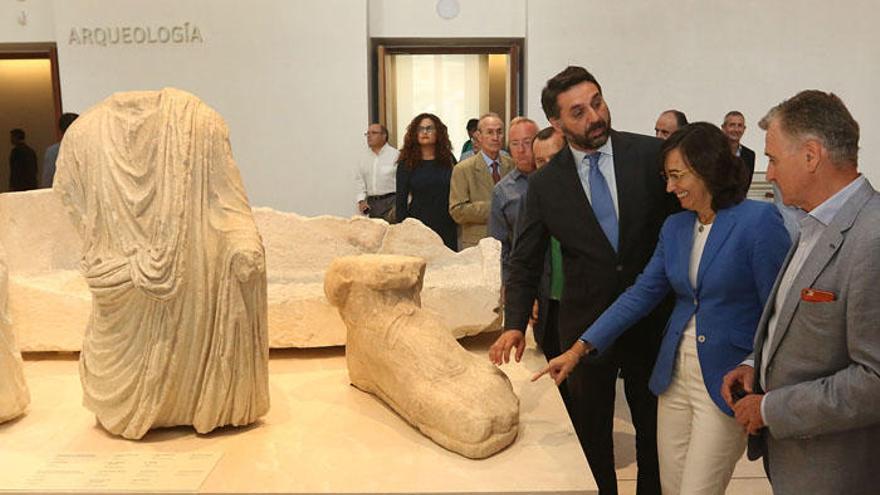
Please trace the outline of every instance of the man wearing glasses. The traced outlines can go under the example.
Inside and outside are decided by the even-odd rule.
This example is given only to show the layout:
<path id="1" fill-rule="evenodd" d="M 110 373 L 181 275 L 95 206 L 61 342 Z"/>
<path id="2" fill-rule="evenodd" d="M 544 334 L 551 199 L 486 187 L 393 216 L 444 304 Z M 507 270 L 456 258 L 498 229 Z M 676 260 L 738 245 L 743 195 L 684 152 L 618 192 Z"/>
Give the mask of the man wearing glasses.
<path id="1" fill-rule="evenodd" d="M 375 123 L 370 125 L 364 134 L 367 139 L 368 148 L 364 150 L 358 162 L 355 177 L 357 192 L 356 198 L 358 211 L 373 218 L 382 218 L 390 223 L 394 223 L 394 213 L 396 182 L 396 163 L 398 159 L 399 151 L 387 144 L 388 134 L 387 129 L 381 124 Z"/>
<path id="2" fill-rule="evenodd" d="M 493 187 L 514 168 L 512 159 L 500 153 L 504 139 L 504 125 L 500 117 L 494 113 L 487 113 L 480 118 L 476 134 L 481 146 L 480 152 L 456 165 L 451 176 L 449 203 L 449 212 L 454 221 L 459 225 L 459 250 L 477 245 L 480 239 L 488 236 L 487 226 L 489 217 Z"/>

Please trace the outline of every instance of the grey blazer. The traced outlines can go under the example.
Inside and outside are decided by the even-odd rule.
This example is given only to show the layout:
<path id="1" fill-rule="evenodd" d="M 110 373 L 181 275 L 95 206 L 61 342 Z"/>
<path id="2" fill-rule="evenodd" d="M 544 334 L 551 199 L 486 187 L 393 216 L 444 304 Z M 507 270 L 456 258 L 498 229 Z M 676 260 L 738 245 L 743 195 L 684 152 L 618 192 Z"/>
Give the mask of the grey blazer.
<path id="1" fill-rule="evenodd" d="M 793 283 L 790 294 L 781 310 L 772 341 L 766 341 L 768 323 L 774 307 L 778 286 L 785 270 L 780 272 L 759 324 L 754 345 L 755 369 L 760 373 L 763 347 L 770 345 L 765 380 L 767 391 L 763 406 L 767 431 L 763 438 L 774 494 L 877 494 L 880 477 L 880 196 L 866 180 L 842 207 L 823 233 Z M 831 302 L 811 302 L 803 298 L 800 291 L 807 288 L 833 292 L 837 298 Z M 751 437 L 750 453 L 762 443 Z M 783 266 L 788 265 L 796 246 L 796 242 Z"/>

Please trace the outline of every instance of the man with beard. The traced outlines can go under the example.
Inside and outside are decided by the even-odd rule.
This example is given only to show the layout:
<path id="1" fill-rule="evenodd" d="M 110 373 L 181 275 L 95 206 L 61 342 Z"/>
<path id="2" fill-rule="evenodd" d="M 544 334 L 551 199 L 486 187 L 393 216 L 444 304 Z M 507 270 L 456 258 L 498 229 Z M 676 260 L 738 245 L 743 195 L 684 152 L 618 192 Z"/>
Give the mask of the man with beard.
<path id="1" fill-rule="evenodd" d="M 663 221 L 674 209 L 675 198 L 665 192 L 665 185 L 660 176 L 660 139 L 612 130 L 609 110 L 597 80 L 583 67 L 569 67 L 548 81 L 542 92 L 542 106 L 553 127 L 562 132 L 569 142 L 550 162 L 530 177 L 524 214 L 520 218 L 508 276 L 504 334 L 490 347 L 490 358 L 494 364 L 508 363 L 512 349 L 518 362 L 524 350 L 523 336 L 536 293 L 551 235 L 561 244 L 564 284 L 561 296 L 558 333 L 560 346 L 566 350 L 593 321 L 629 286 L 651 258 Z M 656 400 L 647 387 L 670 305 L 665 303 L 620 338 L 614 349 L 599 357 L 589 356 L 564 382 L 569 394 L 571 418 L 602 495 L 617 494 L 612 435 L 613 429 L 615 384 L 619 371 L 623 372 L 626 396 L 636 431 L 639 494 L 660 493 L 656 440 Z"/>

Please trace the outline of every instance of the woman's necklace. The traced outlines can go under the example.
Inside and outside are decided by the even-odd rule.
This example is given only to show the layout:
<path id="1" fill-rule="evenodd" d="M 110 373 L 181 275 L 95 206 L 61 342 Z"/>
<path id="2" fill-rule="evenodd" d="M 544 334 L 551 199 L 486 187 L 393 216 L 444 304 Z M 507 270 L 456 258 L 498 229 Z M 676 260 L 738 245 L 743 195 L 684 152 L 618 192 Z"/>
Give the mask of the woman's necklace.
<path id="1" fill-rule="evenodd" d="M 714 220 L 715 216 L 713 213 L 708 219 L 705 223 L 700 219 L 698 214 L 698 231 L 699 233 L 703 233 L 706 228 L 711 225 Z"/>

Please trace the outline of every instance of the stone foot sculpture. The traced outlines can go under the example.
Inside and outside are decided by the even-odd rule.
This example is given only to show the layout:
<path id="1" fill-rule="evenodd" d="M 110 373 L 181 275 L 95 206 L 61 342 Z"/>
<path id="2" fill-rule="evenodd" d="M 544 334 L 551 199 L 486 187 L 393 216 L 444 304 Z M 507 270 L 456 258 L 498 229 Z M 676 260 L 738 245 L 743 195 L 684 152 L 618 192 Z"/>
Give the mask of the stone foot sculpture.
<path id="1" fill-rule="evenodd" d="M 432 315 L 421 309 L 420 296 L 426 262 L 420 258 L 388 255 L 364 255 L 338 258 L 329 266 L 325 278 L 325 292 L 329 301 L 338 308 L 347 329 L 346 359 L 351 383 L 359 389 L 375 394 L 422 432 L 443 447 L 471 458 L 485 458 L 499 451 L 514 441 L 518 431 L 519 403 L 506 376 L 487 361 L 470 353 L 460 346 L 448 330 Z"/>
<path id="2" fill-rule="evenodd" d="M 16 345 L 15 335 L 13 333 L 7 313 L 7 298 L 8 276 L 3 249 L 0 246 L 0 423 L 13 419 L 23 414 L 30 401 L 30 397 L 24 377 L 21 356 Z"/>

